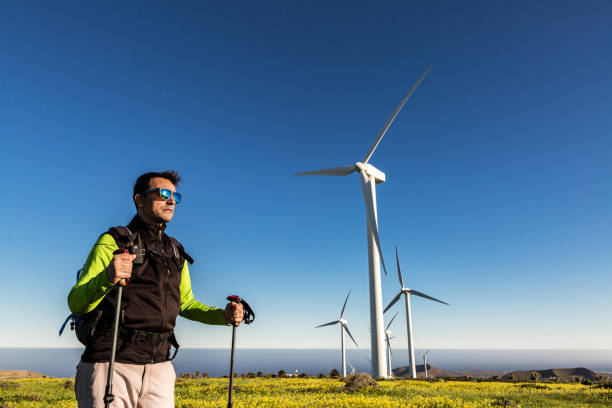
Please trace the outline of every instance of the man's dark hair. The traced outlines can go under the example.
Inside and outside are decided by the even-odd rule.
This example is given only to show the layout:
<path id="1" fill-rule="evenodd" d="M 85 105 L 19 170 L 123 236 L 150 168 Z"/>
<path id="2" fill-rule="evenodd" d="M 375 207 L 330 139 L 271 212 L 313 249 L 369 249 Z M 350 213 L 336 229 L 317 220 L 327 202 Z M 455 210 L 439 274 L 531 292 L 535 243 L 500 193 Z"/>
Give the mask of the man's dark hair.
<path id="1" fill-rule="evenodd" d="M 180 181 L 181 177 L 176 171 L 172 170 L 161 172 L 149 172 L 142 175 L 138 177 L 134 186 L 133 192 L 133 196 L 143 192 L 149 189 L 149 183 L 150 179 L 157 177 L 163 178 L 168 180 L 176 186 Z"/>

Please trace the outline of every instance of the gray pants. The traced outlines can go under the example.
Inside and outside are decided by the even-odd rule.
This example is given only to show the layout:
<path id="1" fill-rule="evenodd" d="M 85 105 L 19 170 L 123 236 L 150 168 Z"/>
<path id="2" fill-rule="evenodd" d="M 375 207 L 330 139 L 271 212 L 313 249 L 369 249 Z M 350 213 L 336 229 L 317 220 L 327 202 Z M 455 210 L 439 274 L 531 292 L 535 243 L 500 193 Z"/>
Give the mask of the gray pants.
<path id="1" fill-rule="evenodd" d="M 174 387 L 176 376 L 174 368 L 171 361 L 161 363 L 140 365 L 134 364 L 115 363 L 112 386 L 112 390 L 115 397 L 114 401 L 110 406 L 114 408 L 174 408 Z M 80 361 L 78 365 L 75 380 L 75 393 L 79 408 L 104 408 L 103 396 L 104 396 L 109 363 L 88 363 Z"/>

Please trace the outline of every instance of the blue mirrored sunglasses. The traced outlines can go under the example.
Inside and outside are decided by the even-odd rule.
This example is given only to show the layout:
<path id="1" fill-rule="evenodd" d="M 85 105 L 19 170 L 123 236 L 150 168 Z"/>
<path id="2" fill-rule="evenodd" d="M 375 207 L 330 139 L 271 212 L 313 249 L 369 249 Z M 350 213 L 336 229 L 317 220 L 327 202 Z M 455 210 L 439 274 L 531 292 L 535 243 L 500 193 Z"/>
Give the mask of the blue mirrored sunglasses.
<path id="1" fill-rule="evenodd" d="M 168 200 L 173 196 L 176 203 L 177 204 L 181 203 L 181 198 L 182 198 L 181 194 L 177 192 L 172 192 L 171 190 L 162 188 L 157 188 L 149 190 L 148 190 L 138 194 L 143 195 L 144 195 L 151 192 L 159 192 L 159 195 L 162 200 Z"/>

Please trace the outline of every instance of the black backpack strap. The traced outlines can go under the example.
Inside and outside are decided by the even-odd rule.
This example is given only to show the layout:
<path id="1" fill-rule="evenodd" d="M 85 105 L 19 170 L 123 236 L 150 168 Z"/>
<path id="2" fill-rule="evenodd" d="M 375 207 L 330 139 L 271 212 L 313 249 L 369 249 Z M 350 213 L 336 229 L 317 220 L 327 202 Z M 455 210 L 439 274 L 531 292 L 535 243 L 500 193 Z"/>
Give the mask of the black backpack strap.
<path id="1" fill-rule="evenodd" d="M 116 226 L 111 228 L 106 232 L 114 238 L 117 244 L 120 249 L 126 249 L 132 247 L 137 236 L 131 232 L 127 227 L 123 226 Z"/>
<path id="2" fill-rule="evenodd" d="M 171 358 L 170 357 L 170 361 L 174 359 L 176 356 L 180 347 L 175 336 L 174 331 L 172 331 L 172 333 L 170 337 L 169 336 L 169 340 L 171 344 L 174 348 L 175 349 L 173 354 Z"/>
<path id="3" fill-rule="evenodd" d="M 109 229 L 108 232 L 115 240 L 120 249 L 128 249 L 131 253 L 137 256 L 133 262 L 135 264 L 141 264 L 144 262 L 145 248 L 143 247 L 141 237 L 137 232 L 133 233 L 125 226 L 117 226 Z"/>
<path id="4" fill-rule="evenodd" d="M 168 237 L 172 244 L 175 254 L 174 254 L 176 258 L 181 259 L 187 260 L 190 264 L 193 264 L 194 262 L 193 258 L 188 254 L 185 252 L 184 248 L 180 242 L 173 237 L 169 236 Z"/>

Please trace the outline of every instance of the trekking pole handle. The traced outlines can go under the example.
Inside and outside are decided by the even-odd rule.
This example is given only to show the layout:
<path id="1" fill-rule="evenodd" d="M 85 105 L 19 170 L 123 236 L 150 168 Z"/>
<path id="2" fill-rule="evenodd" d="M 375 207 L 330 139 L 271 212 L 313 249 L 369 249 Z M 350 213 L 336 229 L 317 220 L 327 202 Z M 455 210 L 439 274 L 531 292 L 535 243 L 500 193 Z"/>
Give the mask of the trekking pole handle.
<path id="1" fill-rule="evenodd" d="M 116 255 L 126 253 L 130 253 L 128 249 L 118 249 L 113 252 L 113 255 Z M 130 283 L 130 279 L 124 279 L 126 285 Z"/>
<path id="2" fill-rule="evenodd" d="M 237 295 L 232 295 L 227 297 L 227 300 L 231 302 L 235 302 L 241 304 L 242 304 L 244 311 L 244 317 L 243 321 L 245 324 L 249 324 L 253 322 L 255 315 L 253 311 L 247 302 L 239 296 Z"/>

